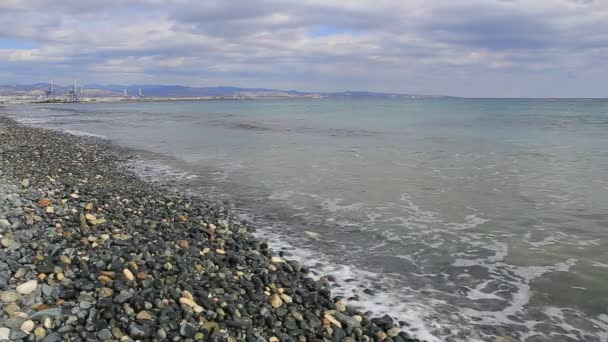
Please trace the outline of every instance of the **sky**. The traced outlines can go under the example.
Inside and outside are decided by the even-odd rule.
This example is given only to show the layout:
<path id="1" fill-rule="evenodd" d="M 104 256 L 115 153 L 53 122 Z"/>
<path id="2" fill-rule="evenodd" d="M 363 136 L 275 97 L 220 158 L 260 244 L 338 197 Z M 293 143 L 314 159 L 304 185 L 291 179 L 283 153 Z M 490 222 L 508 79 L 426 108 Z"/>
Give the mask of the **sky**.
<path id="1" fill-rule="evenodd" d="M 22 84 L 53 81 L 68 84 L 74 79 L 86 84 L 176 84 L 192 86 L 214 86 L 223 85 L 316 91 L 362 90 L 384 92 L 446 95 L 472 97 L 608 97 L 608 0 L 198 0 L 114 0 L 94 1 L 72 0 L 0 0 L 0 84 Z"/>

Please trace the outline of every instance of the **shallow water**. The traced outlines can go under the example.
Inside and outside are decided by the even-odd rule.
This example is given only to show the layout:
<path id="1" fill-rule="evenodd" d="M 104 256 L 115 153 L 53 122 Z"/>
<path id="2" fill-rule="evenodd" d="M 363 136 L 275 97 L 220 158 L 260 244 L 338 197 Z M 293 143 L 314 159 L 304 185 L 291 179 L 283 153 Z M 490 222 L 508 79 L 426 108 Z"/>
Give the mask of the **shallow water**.
<path id="1" fill-rule="evenodd" d="M 279 100 L 46 105 L 8 107 L 9 114 L 22 122 L 80 134 L 105 137 L 118 144 L 144 151 L 132 166 L 141 175 L 208 198 L 232 202 L 241 214 L 261 225 L 260 234 L 323 274 L 333 274 L 337 282 L 335 291 L 351 299 L 351 303 L 381 313 L 386 312 L 411 325 L 405 329 L 427 340 L 494 341 L 497 336 L 512 336 L 515 340 L 544 341 L 608 341 L 608 110 L 608 100 L 454 99 L 416 100 Z"/>

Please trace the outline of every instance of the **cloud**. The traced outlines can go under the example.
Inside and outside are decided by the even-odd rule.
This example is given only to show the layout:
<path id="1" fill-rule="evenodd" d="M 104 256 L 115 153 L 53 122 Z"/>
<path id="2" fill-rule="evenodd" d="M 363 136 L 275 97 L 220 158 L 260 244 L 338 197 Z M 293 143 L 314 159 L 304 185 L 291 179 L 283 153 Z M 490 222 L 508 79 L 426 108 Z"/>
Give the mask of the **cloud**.
<path id="1" fill-rule="evenodd" d="M 475 96 L 600 96 L 608 75 L 604 61 L 608 56 L 608 2 L 573 0 L 409 0 L 340 1 L 334 0 L 199 1 L 193 0 L 108 0 L 101 2 L 55 0 L 52 7 L 44 0 L 5 0 L 0 3 L 0 41 L 12 42 L 12 46 L 0 45 L 0 68 L 12 82 L 39 82 L 45 77 L 67 81 L 73 77 L 90 82 L 153 82 L 205 85 L 227 84 L 331 91 L 352 89 Z"/>

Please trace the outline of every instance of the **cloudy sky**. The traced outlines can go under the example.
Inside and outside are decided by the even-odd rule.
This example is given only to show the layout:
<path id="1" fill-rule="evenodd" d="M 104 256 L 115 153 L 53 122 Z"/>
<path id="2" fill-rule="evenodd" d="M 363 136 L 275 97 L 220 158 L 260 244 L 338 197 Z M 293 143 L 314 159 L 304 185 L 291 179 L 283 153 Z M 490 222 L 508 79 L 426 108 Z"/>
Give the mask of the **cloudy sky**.
<path id="1" fill-rule="evenodd" d="M 227 85 L 320 91 L 361 90 L 465 96 L 608 97 L 608 0 L 272 0 L 266 1 L 244 0 L 0 0 L 0 83 L 69 82 L 75 78 L 85 83 L 144 84 L 179 84 L 195 86 Z"/>

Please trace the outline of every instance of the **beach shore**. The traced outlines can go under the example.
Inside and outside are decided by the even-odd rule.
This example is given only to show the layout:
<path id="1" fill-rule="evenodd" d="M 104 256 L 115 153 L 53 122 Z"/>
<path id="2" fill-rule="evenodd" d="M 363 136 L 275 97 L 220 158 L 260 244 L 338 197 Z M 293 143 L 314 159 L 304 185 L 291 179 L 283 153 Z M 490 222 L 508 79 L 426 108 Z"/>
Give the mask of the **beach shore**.
<path id="1" fill-rule="evenodd" d="M 374 314 L 360 312 L 341 299 L 332 296 L 325 279 L 312 280 L 306 268 L 273 252 L 269 245 L 253 236 L 253 227 L 239 220 L 227 209 L 199 198 L 189 197 L 141 180 L 126 167 L 130 152 L 98 138 L 82 137 L 23 125 L 0 116 L 0 340 L 27 341 L 162 340 L 181 341 L 416 341 L 400 330 L 399 323 L 387 316 L 372 318 Z"/>

